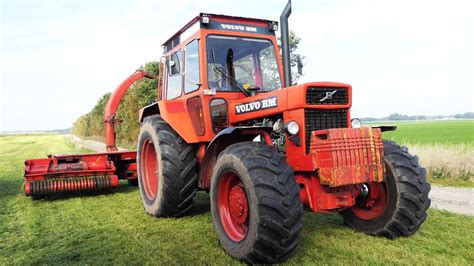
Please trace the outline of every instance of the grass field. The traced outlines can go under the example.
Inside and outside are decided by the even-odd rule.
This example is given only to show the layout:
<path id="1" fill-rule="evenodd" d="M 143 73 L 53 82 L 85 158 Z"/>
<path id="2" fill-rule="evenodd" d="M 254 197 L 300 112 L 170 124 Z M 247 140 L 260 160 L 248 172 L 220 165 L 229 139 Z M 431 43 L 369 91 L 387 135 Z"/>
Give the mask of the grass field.
<path id="1" fill-rule="evenodd" d="M 434 121 L 411 121 L 378 123 L 376 122 L 367 122 L 367 124 L 374 125 L 380 125 L 393 124 L 398 127 L 396 131 L 390 132 L 384 132 L 384 138 L 393 140 L 401 144 L 408 146 L 410 152 L 419 156 L 421 164 L 429 170 L 429 176 L 430 182 L 441 185 L 457 186 L 462 187 L 474 187 L 474 120 L 438 120 Z"/>
<path id="2" fill-rule="evenodd" d="M 11 264 L 167 264 L 237 264 L 219 247 L 209 212 L 209 200 L 206 193 L 198 193 L 195 206 L 190 216 L 177 219 L 158 219 L 148 216 L 143 210 L 137 188 L 123 184 L 113 192 L 103 195 L 95 195 L 72 198 L 59 198 L 35 201 L 25 197 L 22 192 L 22 179 L 23 161 L 28 158 L 41 157 L 48 153 L 71 153 L 79 152 L 60 135 L 24 136 L 0 136 L 0 265 Z M 344 227 L 340 216 L 305 213 L 303 230 L 299 247 L 288 262 L 292 265 L 307 264 L 443 264 L 474 265 L 474 217 L 458 215 L 442 211 L 430 210 L 428 219 L 417 234 L 411 237 L 398 239 L 393 241 L 382 238 L 371 237 Z"/>
<path id="3" fill-rule="evenodd" d="M 474 120 L 436 120 L 432 121 L 414 121 L 392 122 L 376 123 L 378 122 L 367 122 L 367 124 L 374 125 L 397 125 L 397 130 L 392 132 L 384 132 L 384 137 L 404 144 L 433 145 L 433 144 L 440 145 L 460 145 L 458 144 L 474 146 Z"/>

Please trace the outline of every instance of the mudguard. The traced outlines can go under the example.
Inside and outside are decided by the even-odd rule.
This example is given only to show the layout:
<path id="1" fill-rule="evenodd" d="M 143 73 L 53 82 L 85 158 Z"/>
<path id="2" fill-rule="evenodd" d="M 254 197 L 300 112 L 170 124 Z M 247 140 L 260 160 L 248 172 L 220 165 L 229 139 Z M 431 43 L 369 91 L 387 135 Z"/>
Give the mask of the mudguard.
<path id="1" fill-rule="evenodd" d="M 210 181 L 213 169 L 219 155 L 225 148 L 233 144 L 246 141 L 252 141 L 258 136 L 263 136 L 263 139 L 266 143 L 271 145 L 271 141 L 270 134 L 273 128 L 269 127 L 230 127 L 223 130 L 217 134 L 207 147 L 204 157 L 200 166 L 199 179 L 199 188 L 207 190 L 210 188 Z"/>
<path id="2" fill-rule="evenodd" d="M 140 109 L 139 112 L 139 122 L 141 123 L 145 117 L 156 114 L 159 114 L 160 112 L 159 107 L 157 102 L 155 102 Z"/>

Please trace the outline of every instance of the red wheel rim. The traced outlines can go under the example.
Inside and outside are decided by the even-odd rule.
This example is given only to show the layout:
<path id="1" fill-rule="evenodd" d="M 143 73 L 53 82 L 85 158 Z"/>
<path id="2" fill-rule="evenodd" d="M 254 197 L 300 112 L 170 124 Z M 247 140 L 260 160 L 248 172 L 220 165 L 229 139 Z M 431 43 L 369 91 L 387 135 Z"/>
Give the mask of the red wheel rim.
<path id="1" fill-rule="evenodd" d="M 236 242 L 242 241 L 245 237 L 248 231 L 249 217 L 249 209 L 247 197 L 244 187 L 238 175 L 232 171 L 228 171 L 223 174 L 218 187 L 218 195 L 217 204 L 219 216 L 224 229 L 230 239 Z"/>
<path id="2" fill-rule="evenodd" d="M 369 194 L 366 198 L 356 200 L 356 205 L 351 208 L 352 212 L 358 217 L 364 220 L 372 220 L 381 216 L 384 212 L 386 208 L 387 202 L 387 190 L 385 181 L 380 183 L 372 183 L 368 184 Z"/>
<path id="3" fill-rule="evenodd" d="M 156 152 L 153 143 L 151 139 L 146 139 L 143 144 L 141 152 L 141 157 L 142 159 L 140 163 L 143 184 L 144 190 L 146 194 L 149 199 L 153 199 L 156 195 L 158 190 L 158 164 Z"/>

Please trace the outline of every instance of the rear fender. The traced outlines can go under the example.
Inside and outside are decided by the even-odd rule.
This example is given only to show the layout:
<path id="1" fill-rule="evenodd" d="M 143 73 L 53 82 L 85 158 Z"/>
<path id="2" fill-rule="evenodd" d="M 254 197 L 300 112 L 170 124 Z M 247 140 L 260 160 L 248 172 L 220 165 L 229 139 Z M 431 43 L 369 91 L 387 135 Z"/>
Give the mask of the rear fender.
<path id="1" fill-rule="evenodd" d="M 219 154 L 227 147 L 233 144 L 241 142 L 254 140 L 257 136 L 261 136 L 263 141 L 272 146 L 272 142 L 270 135 L 272 128 L 270 127 L 231 127 L 223 130 L 217 134 L 207 147 L 204 157 L 200 166 L 199 179 L 199 188 L 208 190 L 210 187 L 211 176 Z"/>
<path id="2" fill-rule="evenodd" d="M 160 112 L 159 107 L 157 102 L 156 102 L 144 107 L 139 110 L 139 122 L 141 123 L 144 119 L 146 117 L 152 115 L 161 113 Z"/>

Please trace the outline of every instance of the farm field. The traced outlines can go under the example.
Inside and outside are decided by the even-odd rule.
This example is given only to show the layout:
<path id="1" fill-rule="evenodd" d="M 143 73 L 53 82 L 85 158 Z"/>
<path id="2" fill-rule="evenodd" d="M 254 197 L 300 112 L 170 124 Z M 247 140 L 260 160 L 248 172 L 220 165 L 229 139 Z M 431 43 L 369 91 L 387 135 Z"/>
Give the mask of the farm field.
<path id="1" fill-rule="evenodd" d="M 366 124 L 373 125 L 395 125 L 398 127 L 396 131 L 390 132 L 384 132 L 384 137 L 407 145 L 409 144 L 424 145 L 465 145 L 474 147 L 474 120 L 431 120 L 426 121 L 412 121 L 390 122 L 366 122 Z"/>
<path id="2" fill-rule="evenodd" d="M 22 194 L 22 181 L 23 161 L 28 158 L 43 157 L 49 153 L 73 153 L 80 152 L 61 135 L 26 135 L 22 136 L 0 136 L 0 265 L 11 264 L 155 264 L 234 264 L 238 263 L 227 255 L 219 245 L 213 227 L 209 210 L 209 200 L 206 193 L 198 193 L 191 215 L 177 219 L 157 219 L 149 216 L 143 211 L 138 190 L 123 183 L 118 189 L 104 195 L 92 195 L 73 198 L 51 198 L 47 200 L 33 201 Z M 354 231 L 342 225 L 342 220 L 337 214 L 328 215 L 305 213 L 300 245 L 287 263 L 292 265 L 321 263 L 338 264 L 443 264 L 472 265 L 474 261 L 474 217 L 453 214 L 445 211 L 430 210 L 428 219 L 417 234 L 411 237 L 397 239 L 393 241 L 382 238 L 371 237 Z"/>
<path id="3" fill-rule="evenodd" d="M 410 152 L 419 156 L 421 164 L 429 170 L 429 179 L 431 183 L 442 185 L 464 187 L 474 187 L 474 120 L 438 120 L 434 121 L 419 121 L 389 122 L 380 123 L 374 122 L 366 122 L 366 124 L 373 125 L 395 125 L 398 127 L 396 131 L 390 132 L 384 132 L 384 138 L 392 140 L 409 147 Z"/>

